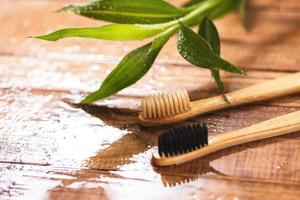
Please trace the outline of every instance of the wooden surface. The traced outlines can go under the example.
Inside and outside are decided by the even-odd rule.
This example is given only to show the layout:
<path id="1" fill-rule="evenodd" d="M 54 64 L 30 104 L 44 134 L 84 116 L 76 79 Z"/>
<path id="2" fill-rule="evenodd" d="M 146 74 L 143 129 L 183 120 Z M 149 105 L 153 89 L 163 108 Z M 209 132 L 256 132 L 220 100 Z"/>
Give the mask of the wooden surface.
<path id="1" fill-rule="evenodd" d="M 154 67 L 141 81 L 110 99 L 82 109 L 73 108 L 62 100 L 66 99 L 79 100 L 85 93 L 97 88 L 99 84 L 120 58 L 135 47 L 139 46 L 144 42 L 116 42 L 80 39 L 68 39 L 53 43 L 25 38 L 30 35 L 43 34 L 62 27 L 98 25 L 101 23 L 67 13 L 51 13 L 65 4 L 78 1 L 66 0 L 62 1 L 50 0 L 0 0 L 0 7 L 0 156 L 0 199 L 172 199 L 300 199 L 300 132 L 234 147 L 225 150 L 180 166 L 160 168 L 152 167 L 149 161 L 155 148 L 158 133 L 165 128 L 151 129 L 141 128 L 137 123 L 137 112 L 141 97 L 159 89 L 187 88 L 193 100 L 217 94 L 215 86 L 207 71 L 193 67 L 181 59 L 174 48 L 176 38 L 172 39 L 162 51 Z M 222 38 L 222 53 L 225 58 L 247 70 L 249 76 L 243 77 L 225 73 L 223 75 L 228 92 L 256 83 L 300 70 L 300 5 L 298 0 L 254 0 L 250 2 L 249 15 L 251 32 L 246 32 L 241 25 L 236 14 L 231 14 L 216 22 Z M 188 121 L 208 123 L 211 135 L 233 130 L 283 114 L 299 110 L 300 106 L 300 94 L 208 114 Z M 180 5 L 179 0 L 173 2 Z"/>

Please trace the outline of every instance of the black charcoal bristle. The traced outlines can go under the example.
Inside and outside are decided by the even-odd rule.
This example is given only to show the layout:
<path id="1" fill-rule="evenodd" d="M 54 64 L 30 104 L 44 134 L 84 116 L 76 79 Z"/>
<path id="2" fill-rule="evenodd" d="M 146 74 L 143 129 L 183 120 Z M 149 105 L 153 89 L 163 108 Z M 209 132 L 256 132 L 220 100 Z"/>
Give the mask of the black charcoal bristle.
<path id="1" fill-rule="evenodd" d="M 188 148 L 187 152 L 188 150 L 188 152 L 193 150 L 194 146 L 194 135 L 196 135 L 192 132 L 189 132 Z"/>
<path id="2" fill-rule="evenodd" d="M 158 141 L 158 152 L 160 156 L 174 156 L 180 154 L 187 153 L 205 146 L 208 144 L 208 130 L 206 125 L 204 124 L 194 124 L 190 125 L 187 125 L 175 128 L 172 128 L 160 134 Z"/>
<path id="3" fill-rule="evenodd" d="M 204 145 L 206 145 L 208 144 L 208 129 L 206 125 L 207 124 L 204 124 L 202 125 L 203 131 L 206 133 L 202 135 L 204 135 L 204 142 L 205 140 Z"/>
<path id="4" fill-rule="evenodd" d="M 181 153 L 183 152 L 183 148 L 182 141 L 180 137 L 181 137 L 180 134 L 181 136 L 179 129 L 178 130 L 174 130 L 176 134 L 176 136 L 175 134 L 176 139 L 174 147 L 175 146 L 174 150 L 175 149 L 174 153 L 176 156 L 177 152 L 181 152 Z"/>
<path id="5" fill-rule="evenodd" d="M 193 145 L 192 150 L 194 150 L 200 147 L 198 144 L 200 134 L 197 134 L 195 130 L 196 128 L 197 130 L 198 124 L 195 129 L 195 125 L 192 129 L 193 133 L 194 133 L 193 136 Z"/>
<path id="6" fill-rule="evenodd" d="M 163 146 L 163 140 L 162 142 L 163 138 L 164 137 L 159 137 L 158 140 L 158 147 L 161 147 L 159 148 L 158 148 L 158 152 L 161 157 L 162 155 L 162 149 L 164 148 L 160 148 Z"/>
<path id="7" fill-rule="evenodd" d="M 181 140 L 179 140 L 179 142 L 181 141 L 183 142 L 182 149 L 182 153 L 188 152 L 187 151 L 189 143 L 189 133 L 188 135 L 189 131 L 188 133 L 184 128 L 185 127 L 180 127 L 179 132 Z"/>
<path id="8" fill-rule="evenodd" d="M 201 132 L 202 133 L 200 133 L 196 131 L 197 130 L 200 129 L 201 129 L 201 125 L 197 125 L 195 132 L 199 134 L 195 134 L 197 135 L 196 140 L 196 144 L 197 148 L 201 148 L 201 146 L 202 134 L 205 134 Z"/>

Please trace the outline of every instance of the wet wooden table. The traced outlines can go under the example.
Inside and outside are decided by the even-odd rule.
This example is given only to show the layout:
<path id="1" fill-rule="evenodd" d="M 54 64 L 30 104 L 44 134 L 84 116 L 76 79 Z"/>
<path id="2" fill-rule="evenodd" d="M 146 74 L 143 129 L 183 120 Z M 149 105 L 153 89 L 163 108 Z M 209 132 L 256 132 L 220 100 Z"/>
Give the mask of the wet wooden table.
<path id="1" fill-rule="evenodd" d="M 73 14 L 51 12 L 72 1 L 62 0 L 0 0 L 0 7 L 0 183 L 0 199 L 244 199 L 300 199 L 300 132 L 234 147 L 181 166 L 162 168 L 152 167 L 149 161 L 156 144 L 157 134 L 162 129 L 143 129 L 136 122 L 140 97 L 160 89 L 186 88 L 194 99 L 217 95 L 216 89 L 208 72 L 191 66 L 182 60 L 174 48 L 176 38 L 172 39 L 161 53 L 155 65 L 144 79 L 117 95 L 96 105 L 82 109 L 74 108 L 64 102 L 65 98 L 77 100 L 83 97 L 86 93 L 95 89 L 120 58 L 135 47 L 139 46 L 144 42 L 116 42 L 76 39 L 68 39 L 53 43 L 25 38 L 30 35 L 42 34 L 59 28 L 68 27 L 99 25 L 99 23 Z M 241 25 L 236 14 L 231 14 L 216 22 L 222 38 L 222 56 L 247 70 L 248 76 L 244 78 L 230 74 L 223 73 L 227 91 L 232 91 L 252 84 L 300 70 L 300 5 L 298 0 L 251 0 L 249 10 L 251 32 L 246 32 Z M 300 94 L 290 96 L 204 115 L 189 121 L 199 121 L 207 123 L 212 135 L 232 130 L 283 114 L 300 109 Z"/>

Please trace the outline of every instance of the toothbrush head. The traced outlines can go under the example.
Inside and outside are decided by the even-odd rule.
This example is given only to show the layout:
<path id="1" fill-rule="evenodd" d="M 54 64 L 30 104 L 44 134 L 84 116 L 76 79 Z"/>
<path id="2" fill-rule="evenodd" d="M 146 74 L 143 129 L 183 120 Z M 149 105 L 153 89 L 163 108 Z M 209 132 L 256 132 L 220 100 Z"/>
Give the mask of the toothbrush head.
<path id="1" fill-rule="evenodd" d="M 191 109 L 190 100 L 188 94 L 185 90 L 179 90 L 181 91 L 171 92 L 163 92 L 159 94 L 153 95 L 147 97 L 142 100 L 142 107 L 141 105 L 142 111 L 140 117 L 140 119 L 151 120 L 151 119 L 155 120 L 160 119 L 171 117 L 188 111 Z"/>
<path id="2" fill-rule="evenodd" d="M 160 157 L 170 157 L 177 156 L 179 155 L 188 153 L 199 149 L 207 145 L 208 145 L 208 129 L 206 125 L 204 124 L 194 124 L 190 125 L 187 125 L 179 127 L 169 129 L 168 131 L 164 132 L 159 136 L 158 141 L 158 153 Z"/>

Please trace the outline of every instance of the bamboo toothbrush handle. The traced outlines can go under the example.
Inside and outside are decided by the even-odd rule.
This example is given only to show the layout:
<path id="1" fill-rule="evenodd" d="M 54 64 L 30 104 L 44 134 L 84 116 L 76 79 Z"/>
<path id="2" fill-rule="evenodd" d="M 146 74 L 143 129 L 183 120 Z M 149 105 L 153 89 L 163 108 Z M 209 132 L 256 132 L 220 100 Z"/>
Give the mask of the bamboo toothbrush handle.
<path id="1" fill-rule="evenodd" d="M 192 112 L 194 116 L 198 114 L 216 110 L 232 106 L 255 102 L 257 101 L 264 100 L 276 97 L 295 93 L 300 92 L 300 72 L 298 72 L 293 74 L 284 76 L 273 80 L 267 81 L 251 86 L 242 89 L 226 94 L 230 104 L 225 103 L 221 96 L 214 97 L 196 101 L 192 102 Z"/>
<path id="2" fill-rule="evenodd" d="M 152 160 L 156 165 L 163 166 L 167 166 L 171 165 L 184 163 L 220 150 L 237 145 L 262 139 L 286 134 L 298 131 L 300 131 L 300 111 L 292 113 L 278 117 L 244 128 L 228 133 L 220 134 L 215 136 L 209 137 L 209 143 L 208 145 L 197 150 L 186 153 L 180 155 L 168 157 L 161 157 L 157 154 L 153 154 Z"/>
<path id="3" fill-rule="evenodd" d="M 299 111 L 281 116 L 262 122 L 228 133 L 221 134 L 211 137 L 210 138 L 209 143 L 213 145 L 214 144 L 226 143 L 226 147 L 233 146 L 235 145 L 253 141 L 261 139 L 266 138 L 277 136 L 298 131 L 300 131 L 300 111 Z"/>

